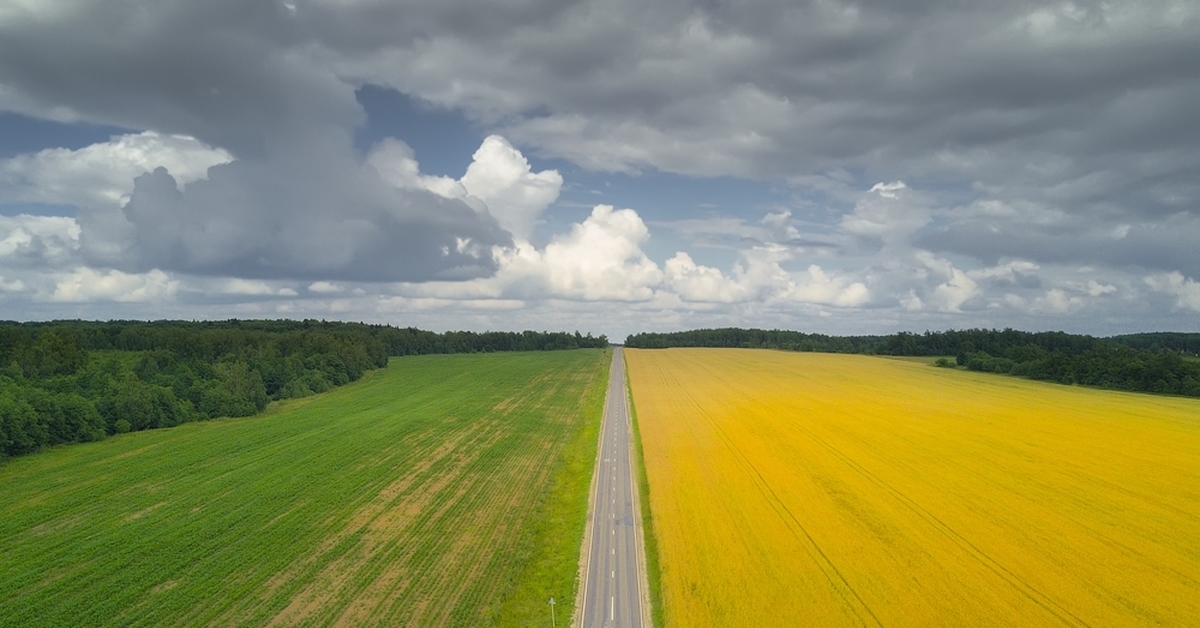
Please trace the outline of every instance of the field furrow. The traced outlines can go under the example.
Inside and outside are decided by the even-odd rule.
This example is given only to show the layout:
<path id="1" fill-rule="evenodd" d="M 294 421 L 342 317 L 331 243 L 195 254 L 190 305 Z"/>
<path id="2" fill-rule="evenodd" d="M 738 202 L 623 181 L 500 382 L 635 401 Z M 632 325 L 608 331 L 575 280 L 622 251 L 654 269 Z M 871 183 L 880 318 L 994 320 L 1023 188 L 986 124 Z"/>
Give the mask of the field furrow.
<path id="1" fill-rule="evenodd" d="M 94 444 L 76 445 L 6 462 L 0 472 L 0 625 L 43 626 L 112 625 L 222 625 L 471 626 L 512 625 L 502 610 L 544 606 L 544 595 L 570 599 L 575 557 L 586 506 L 586 484 L 558 487 L 565 460 L 598 425 L 610 354 L 597 350 L 540 353 L 405 357 L 359 382 L 256 418 L 189 424 L 175 429 L 135 433 Z M 525 586 L 537 560 L 546 560 L 543 519 L 551 502 L 575 515 L 563 530 L 575 534 L 553 575 L 554 590 Z M 595 444 L 583 442 L 583 459 L 590 462 Z"/>

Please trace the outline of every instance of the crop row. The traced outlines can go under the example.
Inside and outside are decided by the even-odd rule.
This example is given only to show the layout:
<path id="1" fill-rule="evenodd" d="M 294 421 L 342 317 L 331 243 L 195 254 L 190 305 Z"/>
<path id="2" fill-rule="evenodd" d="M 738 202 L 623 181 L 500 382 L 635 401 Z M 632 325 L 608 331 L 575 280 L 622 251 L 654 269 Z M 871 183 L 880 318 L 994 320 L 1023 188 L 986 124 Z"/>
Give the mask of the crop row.
<path id="1" fill-rule="evenodd" d="M 729 349 L 673 349 L 664 351 L 627 350 L 627 360 L 643 445 L 667 626 L 749 626 L 794 623 L 817 625 L 1187 625 L 1200 615 L 1200 492 L 1200 402 L 1057 386 L 881 358 Z"/>
<path id="2" fill-rule="evenodd" d="M 477 625 L 491 623 L 531 555 L 512 551 L 514 543 L 528 545 L 564 446 L 594 417 L 580 400 L 604 371 L 606 353 L 588 350 L 555 353 L 404 357 L 352 386 L 288 405 L 263 417 L 191 424 L 170 430 L 138 433 L 8 461 L 0 469 L 0 625 L 46 626 L 93 625 L 262 625 L 270 622 L 328 624 L 341 620 L 360 625 Z"/>

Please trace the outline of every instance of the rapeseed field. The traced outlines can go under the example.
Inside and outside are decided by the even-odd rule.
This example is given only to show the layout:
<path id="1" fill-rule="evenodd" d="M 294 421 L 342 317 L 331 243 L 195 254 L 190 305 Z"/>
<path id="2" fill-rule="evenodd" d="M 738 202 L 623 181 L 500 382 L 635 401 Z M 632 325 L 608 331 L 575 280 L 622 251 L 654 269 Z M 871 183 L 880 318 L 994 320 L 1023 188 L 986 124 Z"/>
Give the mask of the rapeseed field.
<path id="1" fill-rule="evenodd" d="M 874 357 L 729 349 L 627 350 L 626 357 L 650 489 L 649 500 L 660 564 L 664 613 L 668 627 L 741 626 L 1079 626 L 1198 625 L 1200 614 L 1200 401 L 1058 386 L 1001 376 L 934 368 L 919 362 Z"/>

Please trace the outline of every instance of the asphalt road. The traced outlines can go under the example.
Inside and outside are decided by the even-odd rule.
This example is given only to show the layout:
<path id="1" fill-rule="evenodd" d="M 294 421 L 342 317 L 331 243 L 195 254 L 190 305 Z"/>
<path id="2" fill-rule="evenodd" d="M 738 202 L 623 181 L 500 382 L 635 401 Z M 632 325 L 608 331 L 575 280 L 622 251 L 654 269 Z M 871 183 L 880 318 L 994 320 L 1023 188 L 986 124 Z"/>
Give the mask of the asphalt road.
<path id="1" fill-rule="evenodd" d="M 614 352 L 593 489 L 591 518 L 584 538 L 589 550 L 581 553 L 585 560 L 579 628 L 642 628 L 649 623 L 642 529 L 631 455 L 631 429 L 625 383 L 622 349 L 617 347 Z"/>

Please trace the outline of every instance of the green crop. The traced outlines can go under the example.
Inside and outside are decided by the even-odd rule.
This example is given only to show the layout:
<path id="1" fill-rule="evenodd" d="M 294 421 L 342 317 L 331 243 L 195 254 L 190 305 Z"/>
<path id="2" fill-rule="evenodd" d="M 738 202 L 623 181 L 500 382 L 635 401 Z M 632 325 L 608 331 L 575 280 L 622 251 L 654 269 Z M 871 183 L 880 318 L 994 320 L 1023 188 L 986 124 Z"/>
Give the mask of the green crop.
<path id="1" fill-rule="evenodd" d="M 43 626 L 116 625 L 331 625 L 504 625 L 537 611 L 552 594 L 560 603 L 559 614 L 568 617 L 610 352 L 582 351 L 403 357 L 359 382 L 318 397 L 284 403 L 261 417 L 198 423 L 55 449 L 0 465 L 0 625 Z"/>

